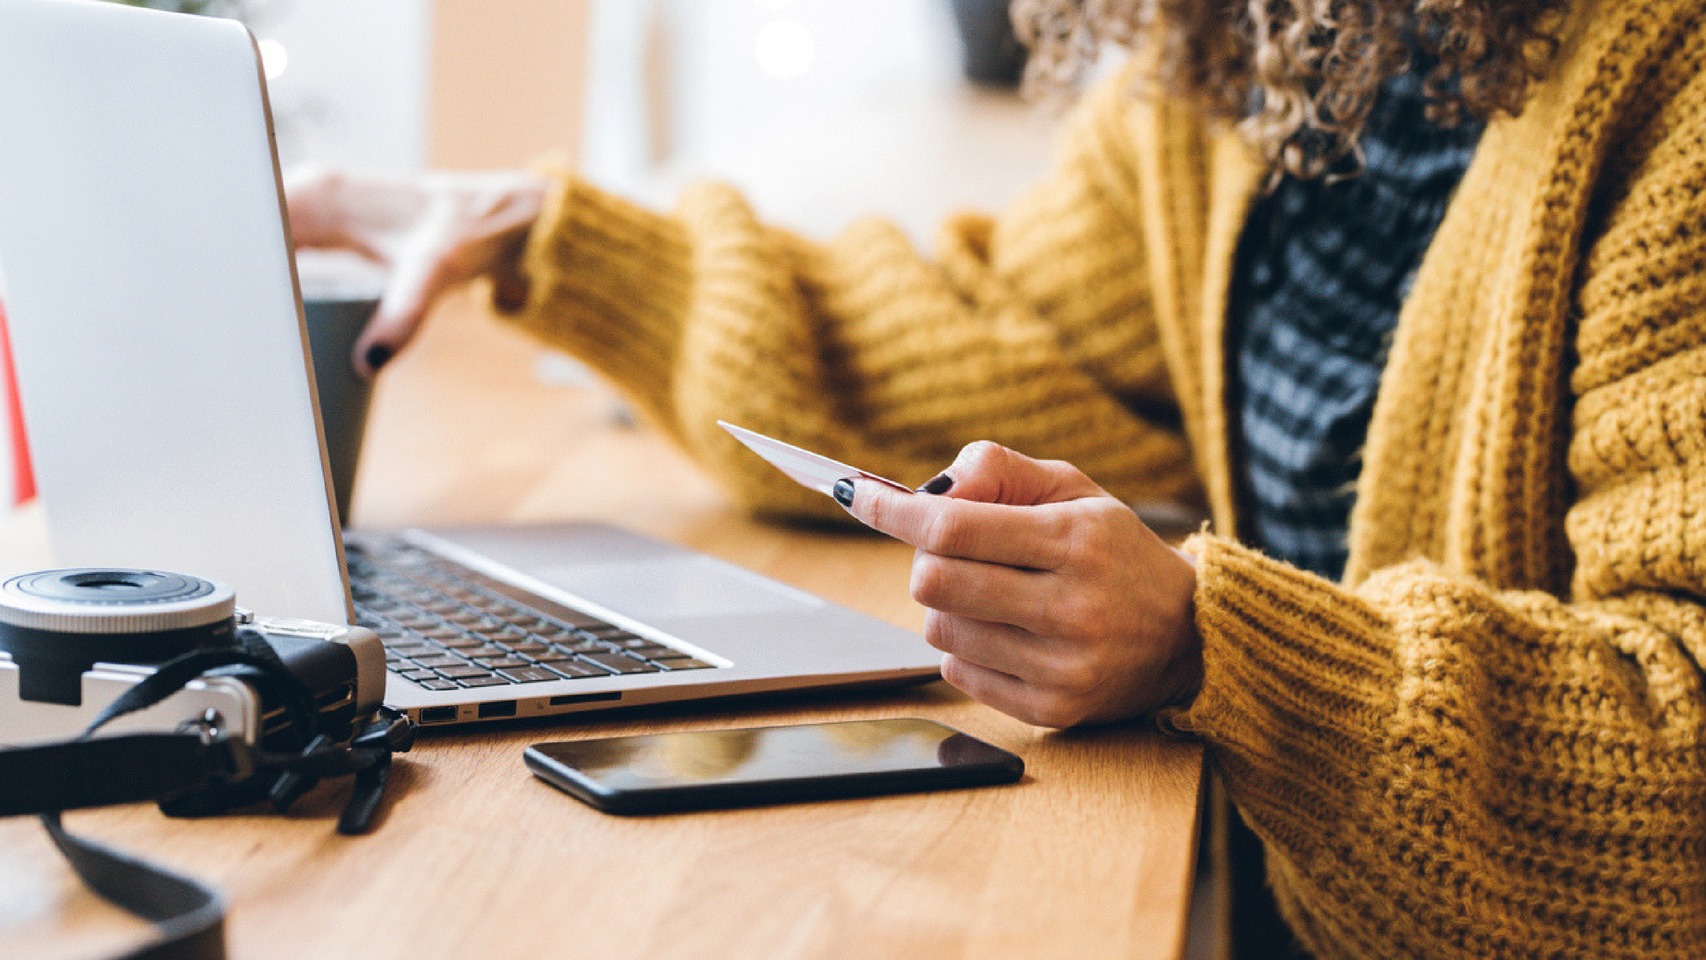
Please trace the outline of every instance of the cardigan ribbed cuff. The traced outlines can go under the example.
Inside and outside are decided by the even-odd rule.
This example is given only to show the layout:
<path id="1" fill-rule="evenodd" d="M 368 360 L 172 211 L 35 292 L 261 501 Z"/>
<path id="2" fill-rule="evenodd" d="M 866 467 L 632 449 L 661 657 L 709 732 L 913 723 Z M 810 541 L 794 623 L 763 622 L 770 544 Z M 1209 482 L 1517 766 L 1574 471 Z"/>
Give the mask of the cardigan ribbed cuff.
<path id="1" fill-rule="evenodd" d="M 669 396 L 668 380 L 692 295 L 691 250 L 680 224 L 592 186 L 574 175 L 559 174 L 528 240 L 521 265 L 530 287 L 527 303 L 518 311 L 500 314 L 550 344 L 578 356 L 643 403 Z"/>
<path id="2" fill-rule="evenodd" d="M 1197 557 L 1196 623 L 1202 639 L 1204 670 L 1202 690 L 1187 710 L 1171 721 L 1178 728 L 1199 735 L 1209 743 L 1247 814 L 1276 827 L 1305 818 L 1318 819 L 1341 807 L 1352 791 L 1336 780 L 1346 771 L 1366 770 L 1369 765 L 1356 761 L 1375 747 L 1398 676 L 1389 633 L 1381 616 L 1364 602 L 1333 583 L 1220 537 L 1201 533 L 1189 539 L 1184 548 Z"/>

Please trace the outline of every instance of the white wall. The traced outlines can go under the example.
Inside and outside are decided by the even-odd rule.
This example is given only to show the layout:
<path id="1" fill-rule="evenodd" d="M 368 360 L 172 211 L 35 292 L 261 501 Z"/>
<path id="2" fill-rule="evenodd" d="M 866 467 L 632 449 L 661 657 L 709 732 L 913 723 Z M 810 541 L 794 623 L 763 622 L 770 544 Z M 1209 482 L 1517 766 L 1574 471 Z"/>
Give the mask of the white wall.
<path id="1" fill-rule="evenodd" d="M 424 166 L 427 148 L 431 0 L 272 0 L 257 5 L 249 26 L 262 41 L 277 41 L 288 54 L 285 70 L 271 81 L 270 89 L 282 160 L 286 165 L 304 160 L 398 171 L 416 170 Z"/>
<path id="2" fill-rule="evenodd" d="M 926 245 L 943 217 L 960 209 L 1000 209 L 1045 170 L 1059 118 L 1057 111 L 1023 102 L 1014 94 L 975 89 L 961 78 L 959 45 L 948 0 L 595 0 L 592 23 L 581 169 L 594 181 L 653 205 L 667 205 L 688 181 L 708 177 L 734 182 L 771 221 L 821 237 L 868 213 L 884 214 Z"/>
<path id="3" fill-rule="evenodd" d="M 765 215 L 812 233 L 829 232 L 862 213 L 884 212 L 924 240 L 945 214 L 967 207 L 1000 207 L 1043 169 L 1058 116 L 1005 95 L 976 90 L 963 83 L 948 0 L 594 0 L 586 56 L 587 100 L 579 152 L 581 169 L 595 181 L 653 204 L 667 204 L 690 179 L 709 176 L 731 180 L 746 190 Z M 420 169 L 429 163 L 433 0 L 259 0 L 250 24 L 260 38 L 282 43 L 289 66 L 271 83 L 282 157 L 287 164 L 304 160 L 403 171 Z M 503 16 L 503 0 L 491 0 L 491 16 Z"/>

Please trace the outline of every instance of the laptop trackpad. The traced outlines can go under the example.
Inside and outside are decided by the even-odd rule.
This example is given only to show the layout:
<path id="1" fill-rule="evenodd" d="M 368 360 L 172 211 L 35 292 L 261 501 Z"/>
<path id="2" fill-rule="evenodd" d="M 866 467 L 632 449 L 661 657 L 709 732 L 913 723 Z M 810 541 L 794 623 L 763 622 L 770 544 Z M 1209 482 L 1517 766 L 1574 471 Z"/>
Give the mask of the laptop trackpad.
<path id="1" fill-rule="evenodd" d="M 709 557 L 684 556 L 595 564 L 538 567 L 527 570 L 530 575 L 607 608 L 645 621 L 801 610 L 822 606 L 821 599 Z"/>

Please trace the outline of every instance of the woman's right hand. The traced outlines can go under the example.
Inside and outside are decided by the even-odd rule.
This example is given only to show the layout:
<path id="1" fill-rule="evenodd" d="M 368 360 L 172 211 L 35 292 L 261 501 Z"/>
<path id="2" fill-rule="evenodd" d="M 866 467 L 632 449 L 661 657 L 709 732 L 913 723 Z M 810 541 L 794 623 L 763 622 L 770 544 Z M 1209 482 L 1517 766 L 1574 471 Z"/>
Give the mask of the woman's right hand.
<path id="1" fill-rule="evenodd" d="M 543 205 L 549 181 L 542 175 L 524 171 L 432 172 L 404 179 L 317 168 L 292 171 L 285 180 L 293 244 L 298 248 L 335 248 L 353 251 L 383 266 L 390 275 L 376 314 L 356 342 L 353 360 L 356 369 L 369 377 L 405 346 L 441 295 L 477 277 L 493 275 L 499 304 L 519 306 L 527 294 L 519 266 L 520 250 Z"/>

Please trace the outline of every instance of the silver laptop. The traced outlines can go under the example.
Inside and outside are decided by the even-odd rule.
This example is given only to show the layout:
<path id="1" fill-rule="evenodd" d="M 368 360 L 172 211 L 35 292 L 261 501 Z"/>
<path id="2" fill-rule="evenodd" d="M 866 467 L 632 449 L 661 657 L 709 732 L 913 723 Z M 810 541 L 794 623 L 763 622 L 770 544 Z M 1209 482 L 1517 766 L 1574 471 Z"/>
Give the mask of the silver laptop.
<path id="1" fill-rule="evenodd" d="M 729 564 L 624 531 L 598 525 L 405 531 L 384 537 L 350 533 L 348 557 L 336 518 L 287 229 L 266 93 L 253 39 L 238 23 L 80 0 L 0 0 L 0 295 L 7 307 L 27 428 L 56 563 L 170 568 L 231 583 L 241 604 L 263 614 L 366 623 L 386 637 L 390 663 L 386 700 L 425 724 L 446 724 L 825 686 L 919 681 L 936 675 L 938 658 L 919 637 Z"/>

